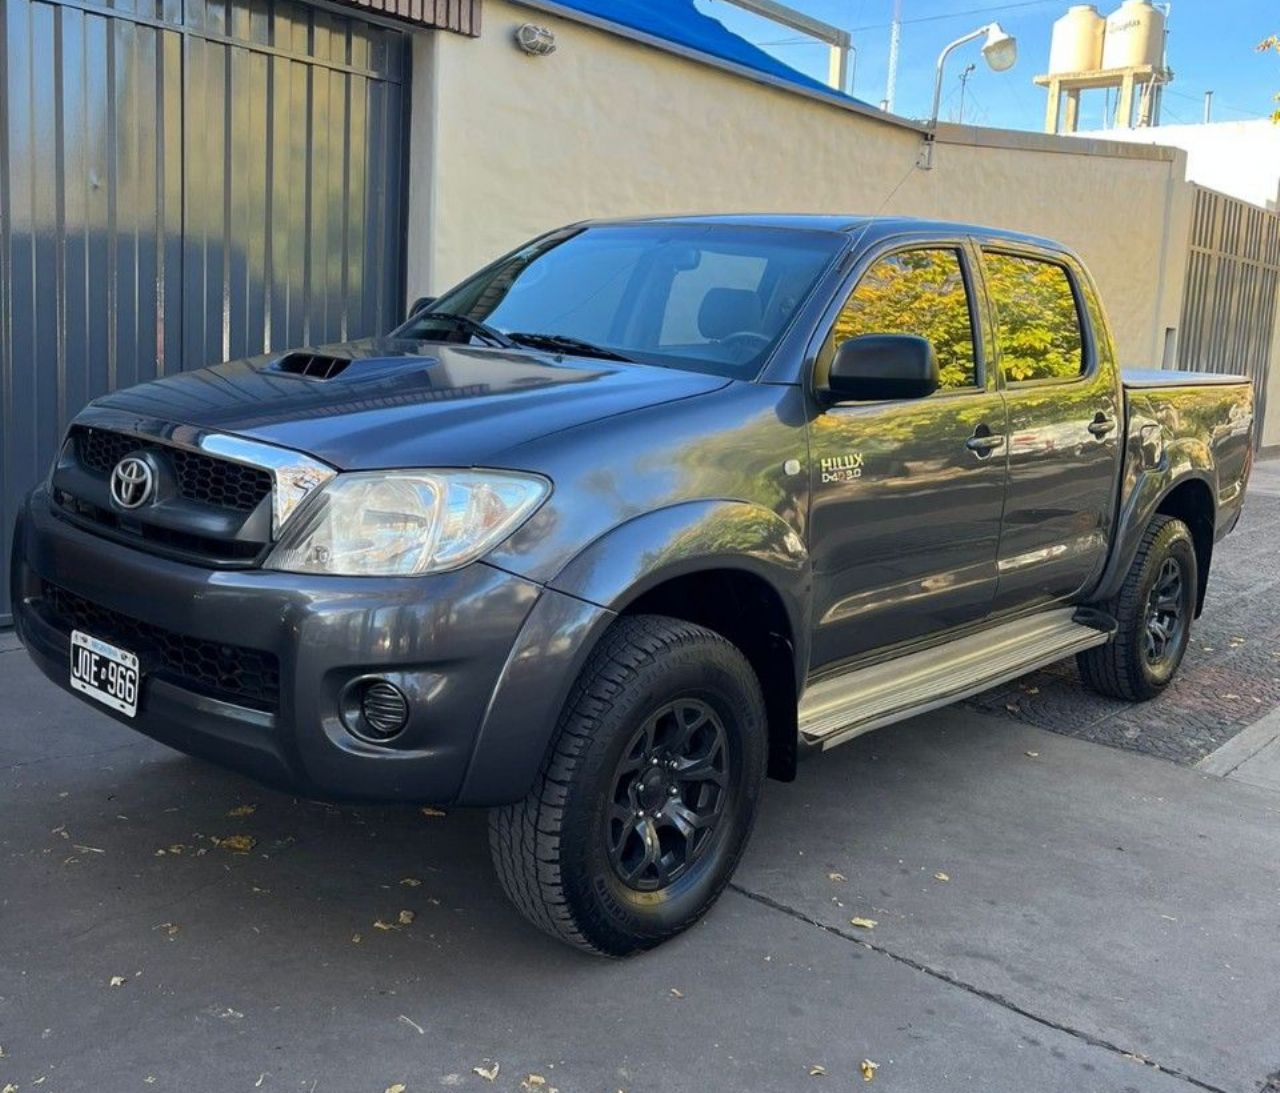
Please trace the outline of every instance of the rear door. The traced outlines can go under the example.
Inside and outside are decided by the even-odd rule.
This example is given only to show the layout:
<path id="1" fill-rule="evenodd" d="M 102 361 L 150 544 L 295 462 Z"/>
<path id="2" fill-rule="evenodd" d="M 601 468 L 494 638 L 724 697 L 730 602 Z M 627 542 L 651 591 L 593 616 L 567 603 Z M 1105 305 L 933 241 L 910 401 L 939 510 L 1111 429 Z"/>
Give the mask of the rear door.
<path id="1" fill-rule="evenodd" d="M 1113 522 L 1118 482 L 1122 415 L 1112 343 L 1094 292 L 1080 268 L 1066 256 L 994 241 L 982 249 L 982 264 L 1008 413 L 1008 478 L 995 610 L 1000 612 L 1069 599 L 1089 584 L 1105 563 Z"/>
<path id="2" fill-rule="evenodd" d="M 815 572 L 812 668 L 818 670 L 874 650 L 980 621 L 990 612 L 996 587 L 996 564 L 1005 483 L 1004 408 L 980 333 L 973 252 L 964 240 L 898 242 L 872 255 L 835 317 L 815 363 L 815 387 L 820 388 L 836 348 L 847 339 L 866 333 L 909 333 L 929 337 L 938 356 L 943 387 L 925 399 L 868 403 L 819 403 L 810 425 L 811 501 L 810 549 Z"/>

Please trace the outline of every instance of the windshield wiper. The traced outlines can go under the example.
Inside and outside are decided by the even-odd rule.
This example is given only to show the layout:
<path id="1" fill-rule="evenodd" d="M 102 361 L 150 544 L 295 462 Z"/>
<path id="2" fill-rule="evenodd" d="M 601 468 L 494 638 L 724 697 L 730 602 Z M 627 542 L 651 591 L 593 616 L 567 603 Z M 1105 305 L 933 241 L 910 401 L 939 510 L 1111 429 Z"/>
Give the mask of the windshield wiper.
<path id="1" fill-rule="evenodd" d="M 566 352 L 603 359 L 634 363 L 633 359 L 609 348 L 598 346 L 590 342 L 567 335 L 549 333 L 527 332 L 509 332 L 506 336 L 517 344 L 532 347 Z"/>
<path id="2" fill-rule="evenodd" d="M 464 329 L 498 347 L 509 349 L 516 347 L 516 341 L 499 330 L 463 314 L 438 311 L 424 311 L 413 317 L 417 320 L 435 320 L 451 323 Z"/>

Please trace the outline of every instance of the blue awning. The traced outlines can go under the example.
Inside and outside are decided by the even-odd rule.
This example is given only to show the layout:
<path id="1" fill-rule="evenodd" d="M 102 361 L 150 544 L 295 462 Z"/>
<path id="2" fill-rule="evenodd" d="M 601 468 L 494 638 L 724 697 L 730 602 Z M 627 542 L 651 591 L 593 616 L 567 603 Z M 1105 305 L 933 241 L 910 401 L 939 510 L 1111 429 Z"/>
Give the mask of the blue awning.
<path id="1" fill-rule="evenodd" d="M 554 0 L 558 5 L 751 69 L 798 86 L 845 98 L 850 98 L 784 63 L 730 30 L 718 21 L 698 11 L 693 0 Z"/>

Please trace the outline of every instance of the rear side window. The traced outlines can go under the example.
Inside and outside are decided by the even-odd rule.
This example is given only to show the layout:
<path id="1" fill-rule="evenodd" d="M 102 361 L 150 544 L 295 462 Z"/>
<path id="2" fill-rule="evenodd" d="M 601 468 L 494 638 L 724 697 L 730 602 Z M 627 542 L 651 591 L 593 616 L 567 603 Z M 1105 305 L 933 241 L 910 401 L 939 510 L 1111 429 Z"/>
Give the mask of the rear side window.
<path id="1" fill-rule="evenodd" d="M 846 341 L 865 334 L 912 334 L 928 338 L 934 347 L 939 367 L 941 389 L 959 390 L 976 388 L 978 381 L 973 324 L 967 289 L 959 252 L 949 249 L 924 249 L 895 253 L 877 261 L 863 276 L 838 316 L 833 333 L 833 351 Z"/>
<path id="2" fill-rule="evenodd" d="M 1056 263 L 1023 256 L 986 252 L 984 258 L 988 288 L 995 311 L 996 335 L 1002 369 L 1007 381 L 1013 383 L 1051 379 L 1066 380 L 1080 376 L 1085 369 L 1085 355 L 1078 305 L 1067 269 Z"/>

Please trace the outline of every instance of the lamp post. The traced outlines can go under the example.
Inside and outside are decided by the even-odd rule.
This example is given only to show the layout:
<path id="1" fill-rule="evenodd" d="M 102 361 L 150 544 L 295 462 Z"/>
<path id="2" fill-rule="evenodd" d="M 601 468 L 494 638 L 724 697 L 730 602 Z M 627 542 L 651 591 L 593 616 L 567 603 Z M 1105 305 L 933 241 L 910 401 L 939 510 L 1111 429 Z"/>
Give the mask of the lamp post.
<path id="1" fill-rule="evenodd" d="M 995 21 L 956 39 L 943 48 L 938 58 L 932 105 L 924 147 L 921 154 L 920 165 L 923 169 L 930 169 L 932 165 L 933 151 L 942 93 L 945 63 L 950 54 L 958 47 L 985 36 L 982 52 L 989 67 L 996 72 L 1008 71 L 1017 61 L 1017 40 L 1010 35 Z"/>

